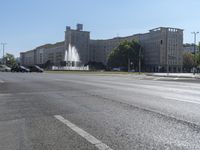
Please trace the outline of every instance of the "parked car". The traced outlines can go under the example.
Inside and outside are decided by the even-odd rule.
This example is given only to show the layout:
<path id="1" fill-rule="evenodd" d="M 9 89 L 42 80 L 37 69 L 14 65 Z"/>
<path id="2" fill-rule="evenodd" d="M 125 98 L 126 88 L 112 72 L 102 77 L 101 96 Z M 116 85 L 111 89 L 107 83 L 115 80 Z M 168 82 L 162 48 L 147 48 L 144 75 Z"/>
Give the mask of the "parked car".
<path id="1" fill-rule="evenodd" d="M 5 65 L 0 65 L 0 71 L 5 72 L 10 72 L 11 70 L 11 68 Z"/>
<path id="2" fill-rule="evenodd" d="M 121 71 L 120 68 L 112 68 L 112 71 Z"/>
<path id="3" fill-rule="evenodd" d="M 32 72 L 43 72 L 44 70 L 38 66 L 36 65 L 32 66 L 29 67 L 31 73 Z"/>
<path id="4" fill-rule="evenodd" d="M 135 69 L 131 69 L 133 70 L 130 70 L 130 72 L 136 72 Z"/>
<path id="5" fill-rule="evenodd" d="M 12 68 L 11 71 L 12 72 L 30 72 L 30 69 L 27 68 L 23 66 L 16 66 Z"/>

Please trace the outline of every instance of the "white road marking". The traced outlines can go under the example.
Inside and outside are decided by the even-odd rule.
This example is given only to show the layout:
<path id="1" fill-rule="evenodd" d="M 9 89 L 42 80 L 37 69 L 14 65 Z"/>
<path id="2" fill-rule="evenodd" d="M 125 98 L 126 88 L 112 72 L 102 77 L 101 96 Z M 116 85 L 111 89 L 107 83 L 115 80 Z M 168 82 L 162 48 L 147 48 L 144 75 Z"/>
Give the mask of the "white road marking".
<path id="1" fill-rule="evenodd" d="M 182 98 L 167 96 L 162 96 L 162 98 L 174 100 L 178 101 L 191 103 L 196 104 L 200 104 L 200 100 L 196 98 L 190 99 L 192 98 L 186 98 L 182 97 Z"/>
<path id="2" fill-rule="evenodd" d="M 66 80 L 60 79 L 54 79 L 54 81 L 64 81 Z"/>
<path id="3" fill-rule="evenodd" d="M 12 96 L 12 94 L 10 93 L 0 93 L 0 96 Z"/>
<path id="4" fill-rule="evenodd" d="M 172 80 L 178 80 L 180 78 L 175 78 Z"/>
<path id="5" fill-rule="evenodd" d="M 66 125 L 74 131 L 85 139 L 89 142 L 94 145 L 100 150 L 114 150 L 112 149 L 108 146 L 99 140 L 97 139 L 93 136 L 88 133 L 74 124 L 72 123 L 68 120 L 59 115 L 55 115 L 54 117 Z"/>
<path id="6" fill-rule="evenodd" d="M 0 80 L 0 83 L 6 83 L 2 80 Z"/>
<path id="7" fill-rule="evenodd" d="M 153 79 L 154 81 L 162 79 L 164 77 L 157 77 Z"/>

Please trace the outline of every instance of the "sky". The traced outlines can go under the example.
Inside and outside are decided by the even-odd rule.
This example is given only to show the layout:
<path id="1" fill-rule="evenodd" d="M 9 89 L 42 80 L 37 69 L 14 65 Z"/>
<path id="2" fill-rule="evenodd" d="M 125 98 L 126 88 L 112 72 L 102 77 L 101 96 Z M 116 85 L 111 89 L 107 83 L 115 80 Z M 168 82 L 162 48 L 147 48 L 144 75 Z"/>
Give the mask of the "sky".
<path id="1" fill-rule="evenodd" d="M 65 27 L 68 26 L 75 28 L 77 23 L 82 23 L 85 30 L 90 32 L 91 39 L 107 39 L 119 36 L 126 36 L 138 33 L 145 33 L 154 28 L 161 27 L 172 27 L 184 29 L 184 43 L 193 43 L 194 38 L 191 32 L 196 31 L 200 31 L 200 0 L 0 0 L 0 42 L 7 43 L 5 47 L 5 51 L 18 57 L 20 52 L 21 52 L 33 49 L 38 46 L 49 43 L 59 42 L 64 40 L 64 35 Z M 2 55 L 2 45 L 0 48 L 0 58 Z M 197 37 L 197 43 L 200 39 L 200 33 Z"/>

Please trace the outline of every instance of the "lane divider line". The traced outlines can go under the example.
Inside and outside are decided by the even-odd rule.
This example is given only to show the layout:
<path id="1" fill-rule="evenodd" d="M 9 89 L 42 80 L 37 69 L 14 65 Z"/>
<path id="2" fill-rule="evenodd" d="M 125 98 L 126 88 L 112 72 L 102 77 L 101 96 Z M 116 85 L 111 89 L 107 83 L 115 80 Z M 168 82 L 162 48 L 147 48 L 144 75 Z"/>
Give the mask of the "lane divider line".
<path id="1" fill-rule="evenodd" d="M 186 99 L 188 98 L 179 98 L 167 96 L 162 96 L 162 98 L 173 100 L 178 101 L 190 103 L 196 104 L 200 104 L 200 100 L 198 100 L 195 98 L 191 100 L 189 99 L 191 98 Z"/>
<path id="2" fill-rule="evenodd" d="M 158 77 L 156 78 L 152 79 L 155 81 L 162 79 L 164 77 Z"/>
<path id="3" fill-rule="evenodd" d="M 70 121 L 59 115 L 54 115 L 54 117 L 66 125 L 74 131 L 85 139 L 96 147 L 100 150 L 114 150 L 112 149 L 108 146 L 99 140 L 97 139 L 93 136 L 88 133 L 74 124 L 70 122 Z"/>
<path id="4" fill-rule="evenodd" d="M 175 78 L 172 80 L 178 80 L 180 78 Z"/>
<path id="5" fill-rule="evenodd" d="M 6 83 L 2 80 L 0 80 L 0 83 Z"/>

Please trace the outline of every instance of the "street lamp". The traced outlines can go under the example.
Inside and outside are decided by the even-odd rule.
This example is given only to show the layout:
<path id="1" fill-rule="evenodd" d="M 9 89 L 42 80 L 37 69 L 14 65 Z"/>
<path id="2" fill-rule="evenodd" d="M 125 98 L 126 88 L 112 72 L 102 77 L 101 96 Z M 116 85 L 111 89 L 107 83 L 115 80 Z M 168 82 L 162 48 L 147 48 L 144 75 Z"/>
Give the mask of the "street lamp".
<path id="1" fill-rule="evenodd" d="M 5 60 L 4 62 L 4 57 L 5 45 L 8 43 L 1 43 L 3 50 L 3 55 L 2 62 L 4 65 Z"/>
<path id="2" fill-rule="evenodd" d="M 139 55 L 139 64 L 138 62 L 139 66 L 139 75 L 141 72 L 141 52 L 142 48 L 140 44 Z"/>
<path id="3" fill-rule="evenodd" d="M 196 47 L 196 35 L 200 32 L 192 32 L 193 35 L 194 33 L 194 67 L 193 72 L 195 75 L 195 65 L 196 61 L 195 61 Z"/>
<path id="4" fill-rule="evenodd" d="M 196 52 L 196 35 L 200 32 L 192 32 L 193 35 L 194 33 L 194 56 Z"/>

